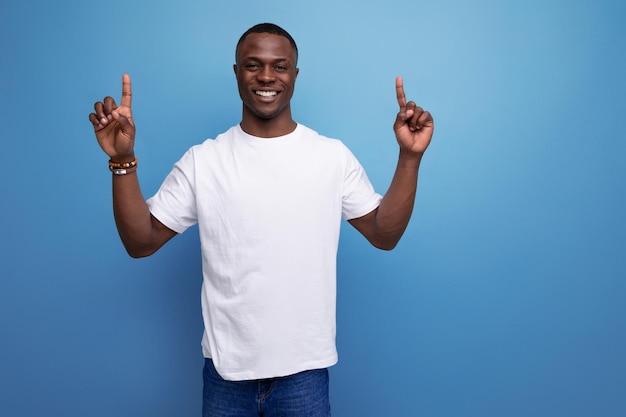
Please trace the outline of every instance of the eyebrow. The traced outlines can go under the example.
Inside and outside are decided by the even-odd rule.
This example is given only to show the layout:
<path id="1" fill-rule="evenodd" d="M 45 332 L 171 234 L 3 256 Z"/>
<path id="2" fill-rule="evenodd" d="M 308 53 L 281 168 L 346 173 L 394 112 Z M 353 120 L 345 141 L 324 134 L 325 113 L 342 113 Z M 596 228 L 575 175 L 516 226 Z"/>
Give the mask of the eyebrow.
<path id="1" fill-rule="evenodd" d="M 291 63 L 291 61 L 287 58 L 274 58 L 276 59 L 271 60 L 273 59 L 268 60 L 274 63 L 285 63 L 283 62 Z M 242 57 L 242 60 L 250 60 L 262 62 L 264 61 L 264 59 L 254 56 L 250 56 L 246 57 Z"/>

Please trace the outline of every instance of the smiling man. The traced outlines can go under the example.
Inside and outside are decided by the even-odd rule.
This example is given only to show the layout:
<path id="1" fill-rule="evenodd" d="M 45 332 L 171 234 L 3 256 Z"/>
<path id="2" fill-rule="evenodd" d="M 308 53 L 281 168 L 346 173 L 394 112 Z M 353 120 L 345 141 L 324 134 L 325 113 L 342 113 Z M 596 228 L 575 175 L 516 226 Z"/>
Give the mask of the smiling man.
<path id="1" fill-rule="evenodd" d="M 109 167 L 113 174 L 113 210 L 120 237 L 130 256 L 141 257 L 154 253 L 171 238 L 197 223 L 201 239 L 203 272 L 202 309 L 205 328 L 201 347 L 205 358 L 203 417 L 244 416 L 330 416 L 327 368 L 337 362 L 335 342 L 336 262 L 341 217 L 347 220 L 375 246 L 389 251 L 399 242 L 413 211 L 420 161 L 432 138 L 434 123 L 430 114 L 406 99 L 401 78 L 396 79 L 396 92 L 399 109 L 393 128 L 399 148 L 399 159 L 392 182 L 385 196 L 377 195 L 358 161 L 339 140 L 327 138 L 293 120 L 290 105 L 298 72 L 298 50 L 292 37 L 280 27 L 267 23 L 254 26 L 242 35 L 237 46 L 234 70 L 243 107 L 241 123 L 184 153 L 155 195 L 146 201 L 140 192 L 134 148 L 135 130 L 131 106 L 132 91 L 129 75 L 124 75 L 120 107 L 110 96 L 96 103 L 90 117 L 99 144 L 110 158 Z"/>
<path id="2" fill-rule="evenodd" d="M 298 72 L 297 63 L 297 47 L 290 35 L 286 31 L 281 35 L 277 29 L 271 33 L 255 32 L 260 28 L 254 27 L 246 32 L 239 42 L 236 49 L 236 62 L 234 69 L 238 85 L 239 93 L 243 103 L 243 117 L 241 125 L 242 129 L 252 135 L 266 138 L 285 135 L 293 131 L 296 127 L 296 122 L 292 119 L 290 105 Z"/>

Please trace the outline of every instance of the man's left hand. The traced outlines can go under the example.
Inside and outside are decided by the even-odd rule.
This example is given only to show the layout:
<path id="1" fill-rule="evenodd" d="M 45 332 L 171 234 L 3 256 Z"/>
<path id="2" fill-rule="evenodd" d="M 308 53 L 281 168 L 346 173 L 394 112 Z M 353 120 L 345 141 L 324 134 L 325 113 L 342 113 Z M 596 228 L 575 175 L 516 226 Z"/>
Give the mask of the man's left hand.
<path id="1" fill-rule="evenodd" d="M 401 150 L 421 157 L 429 145 L 434 131 L 434 122 L 433 118 L 429 112 L 416 105 L 412 100 L 407 103 L 403 85 L 403 81 L 401 77 L 396 77 L 396 87 L 397 99 L 400 109 L 397 115 L 393 128 Z"/>

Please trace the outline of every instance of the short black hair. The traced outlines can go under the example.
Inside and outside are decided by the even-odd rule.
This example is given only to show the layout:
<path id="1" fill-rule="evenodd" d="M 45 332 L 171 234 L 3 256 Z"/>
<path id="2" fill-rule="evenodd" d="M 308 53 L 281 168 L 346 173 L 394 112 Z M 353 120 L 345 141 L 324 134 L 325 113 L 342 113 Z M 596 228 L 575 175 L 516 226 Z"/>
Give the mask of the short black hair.
<path id="1" fill-rule="evenodd" d="M 296 57 L 296 63 L 298 58 L 298 49 L 295 41 L 291 35 L 285 30 L 279 26 L 275 24 L 271 23 L 260 23 L 248 29 L 240 38 L 237 44 L 236 49 L 236 60 L 237 58 L 237 53 L 240 45 L 245 39 L 249 35 L 253 33 L 265 33 L 282 36 L 286 38 L 290 43 L 295 51 Z"/>

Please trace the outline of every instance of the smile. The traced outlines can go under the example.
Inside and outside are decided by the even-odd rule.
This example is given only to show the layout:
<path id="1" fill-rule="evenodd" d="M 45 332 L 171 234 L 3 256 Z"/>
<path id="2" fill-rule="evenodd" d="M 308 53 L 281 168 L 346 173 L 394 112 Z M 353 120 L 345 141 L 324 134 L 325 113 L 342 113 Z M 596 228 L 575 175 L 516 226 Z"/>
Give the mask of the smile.
<path id="1" fill-rule="evenodd" d="M 279 93 L 276 91 L 266 91 L 256 90 L 253 92 L 257 95 L 264 97 L 272 97 L 277 95 Z"/>

